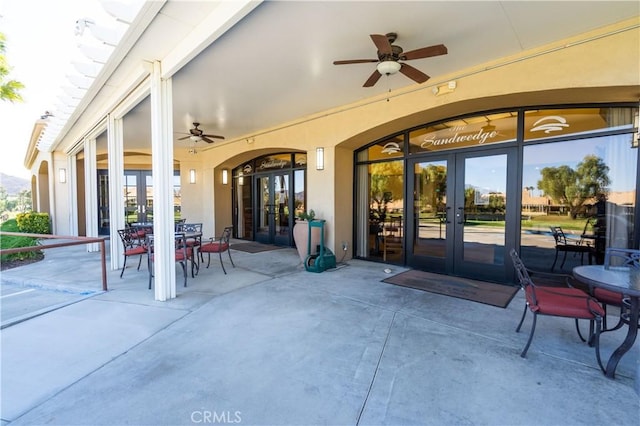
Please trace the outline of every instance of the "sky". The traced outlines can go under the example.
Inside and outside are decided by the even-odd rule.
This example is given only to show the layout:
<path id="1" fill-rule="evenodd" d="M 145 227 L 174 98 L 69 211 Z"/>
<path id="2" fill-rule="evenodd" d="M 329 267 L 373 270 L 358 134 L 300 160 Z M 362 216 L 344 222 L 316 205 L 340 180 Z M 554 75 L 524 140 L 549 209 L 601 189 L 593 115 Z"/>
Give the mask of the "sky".
<path id="1" fill-rule="evenodd" d="M 24 160 L 34 124 L 45 111 L 54 111 L 56 105 L 60 102 L 59 97 L 65 94 L 62 87 L 71 85 L 65 76 L 78 74 L 71 61 L 88 62 L 78 49 L 78 44 L 92 45 L 93 41 L 87 41 L 88 33 L 81 36 L 75 36 L 75 23 L 78 19 L 91 18 L 98 23 L 108 20 L 114 21 L 102 8 L 98 0 L 0 0 L 0 30 L 6 37 L 6 58 L 11 70 L 9 78 L 17 80 L 24 84 L 25 88 L 21 93 L 24 99 L 23 103 L 0 102 L 0 172 L 14 176 L 30 178 L 30 171 L 24 168 Z"/>

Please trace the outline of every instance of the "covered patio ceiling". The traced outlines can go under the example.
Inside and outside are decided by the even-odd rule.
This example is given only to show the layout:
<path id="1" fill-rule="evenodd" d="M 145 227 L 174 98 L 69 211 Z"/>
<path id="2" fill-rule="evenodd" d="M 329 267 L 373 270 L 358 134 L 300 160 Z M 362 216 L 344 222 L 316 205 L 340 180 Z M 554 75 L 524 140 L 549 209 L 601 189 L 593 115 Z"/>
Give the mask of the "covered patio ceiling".
<path id="1" fill-rule="evenodd" d="M 175 148 L 189 148 L 189 140 L 180 140 L 197 120 L 204 132 L 224 136 L 226 140 L 211 145 L 198 141 L 198 148 L 202 149 L 259 136 L 264 129 L 275 128 L 299 119 L 400 89 L 423 90 L 425 96 L 435 96 L 431 89 L 447 82 L 443 78 L 471 67 L 508 60 L 510 56 L 595 29 L 639 16 L 640 7 L 637 1 L 568 1 L 564 2 L 514 1 L 471 1 L 351 2 L 333 1 L 311 2 L 270 1 L 261 3 L 173 76 L 173 122 Z M 160 58 L 179 42 L 180 36 L 201 23 L 201 19 L 217 7 L 218 2 L 167 2 L 126 58 L 130 61 L 147 61 L 155 55 Z M 369 34 L 398 33 L 396 43 L 406 51 L 444 43 L 449 54 L 406 62 L 432 78 L 419 85 L 402 74 L 384 76 L 372 87 L 362 87 L 375 68 L 375 63 L 333 65 L 334 60 L 377 58 L 376 48 Z M 126 149 L 150 147 L 150 103 L 148 97 L 127 114 L 123 121 Z"/>

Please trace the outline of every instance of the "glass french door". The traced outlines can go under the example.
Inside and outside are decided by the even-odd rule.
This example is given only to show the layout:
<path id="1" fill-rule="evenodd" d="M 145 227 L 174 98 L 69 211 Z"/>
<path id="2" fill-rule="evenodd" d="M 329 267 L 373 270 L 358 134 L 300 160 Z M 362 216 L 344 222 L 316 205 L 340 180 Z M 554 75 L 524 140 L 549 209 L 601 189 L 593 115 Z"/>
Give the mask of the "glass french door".
<path id="1" fill-rule="evenodd" d="M 121 193 L 124 198 L 125 210 L 125 222 L 128 224 L 139 222 L 152 222 L 154 202 L 153 195 L 153 182 L 151 170 L 125 170 L 124 175 L 123 187 Z M 98 203 L 99 235 L 108 235 L 110 232 L 110 227 L 109 182 L 107 170 L 98 170 Z M 177 170 L 174 174 L 173 192 L 174 194 L 174 212 L 176 219 L 181 218 L 181 197 L 180 174 Z"/>
<path id="2" fill-rule="evenodd" d="M 255 227 L 255 240 L 262 243 L 287 246 L 291 245 L 291 230 L 293 226 L 293 201 L 291 198 L 291 172 L 277 172 L 264 175 L 257 175 L 255 179 L 257 183 L 255 187 L 257 192 L 255 199 L 257 204 L 256 226 Z"/>
<path id="3" fill-rule="evenodd" d="M 139 222 L 153 222 L 153 183 L 151 171 L 126 171 L 124 175 L 123 192 L 125 203 L 125 221 L 129 224 Z"/>
<path id="4" fill-rule="evenodd" d="M 515 230 L 507 228 L 507 216 L 513 209 L 509 196 L 517 187 L 515 177 L 515 149 L 506 149 L 487 153 L 467 153 L 451 154 L 425 159 L 412 160 L 410 168 L 413 199 L 412 224 L 408 242 L 408 263 L 414 267 L 447 274 L 465 276 L 499 282 L 507 281 L 511 270 L 506 253 L 509 248 L 514 246 Z"/>

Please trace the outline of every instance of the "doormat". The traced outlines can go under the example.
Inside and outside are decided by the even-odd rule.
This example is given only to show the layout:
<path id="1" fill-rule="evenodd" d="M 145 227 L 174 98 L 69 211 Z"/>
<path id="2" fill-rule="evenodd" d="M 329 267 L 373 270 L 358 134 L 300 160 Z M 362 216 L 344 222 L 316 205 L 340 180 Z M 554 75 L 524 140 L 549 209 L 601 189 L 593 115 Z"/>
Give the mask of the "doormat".
<path id="1" fill-rule="evenodd" d="M 256 253 L 275 250 L 284 248 L 282 247 L 269 244 L 264 244 L 256 242 L 247 242 L 245 243 L 237 243 L 230 246 L 231 249 L 242 251 L 250 253 Z"/>
<path id="2" fill-rule="evenodd" d="M 506 308 L 519 289 L 520 287 L 514 286 L 495 284 L 463 278 L 414 270 L 410 270 L 383 280 L 382 281 L 387 283 L 464 299 L 499 307 Z"/>

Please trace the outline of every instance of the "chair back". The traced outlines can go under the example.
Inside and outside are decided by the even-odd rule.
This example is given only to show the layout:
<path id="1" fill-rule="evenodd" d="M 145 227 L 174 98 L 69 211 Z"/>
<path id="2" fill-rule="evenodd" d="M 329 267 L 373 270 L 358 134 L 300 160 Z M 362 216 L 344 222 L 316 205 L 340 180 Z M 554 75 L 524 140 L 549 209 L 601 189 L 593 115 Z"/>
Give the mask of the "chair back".
<path id="1" fill-rule="evenodd" d="M 136 230 L 133 228 L 124 228 L 117 231 L 122 242 L 123 246 L 125 250 L 138 246 L 140 241 L 137 234 Z"/>
<path id="2" fill-rule="evenodd" d="M 608 269 L 612 266 L 621 266 L 633 268 L 640 268 L 640 250 L 636 249 L 610 248 L 606 248 L 605 253 L 604 268 Z"/>
<path id="3" fill-rule="evenodd" d="M 176 262 L 184 261 L 187 257 L 188 248 L 184 232 L 175 232 L 174 235 L 175 257 Z M 145 238 L 145 242 L 150 259 L 153 263 L 154 257 L 154 243 L 155 239 L 153 234 L 147 234 Z"/>
<path id="4" fill-rule="evenodd" d="M 224 228 L 222 233 L 220 237 L 220 244 L 226 246 L 226 248 L 228 248 L 230 243 L 230 239 L 233 228 L 232 226 L 229 226 Z"/>
<path id="5" fill-rule="evenodd" d="M 510 254 L 514 267 L 516 271 L 519 283 L 522 289 L 524 290 L 527 302 L 527 303 L 532 310 L 537 304 L 537 300 L 535 288 L 535 284 L 531 278 L 529 272 L 517 253 L 515 249 L 511 249 Z"/>
<path id="6" fill-rule="evenodd" d="M 550 229 L 554 238 L 556 246 L 557 245 L 565 245 L 567 244 L 567 240 L 566 236 L 564 232 L 560 226 L 551 226 Z"/>
<path id="7" fill-rule="evenodd" d="M 181 232 L 182 230 L 183 225 L 186 223 L 186 218 L 182 218 L 184 219 L 175 219 L 175 221 L 174 228 L 175 232 Z"/>
<path id="8" fill-rule="evenodd" d="M 176 223 L 176 232 L 191 233 L 201 233 L 202 231 L 203 224 L 201 223 Z"/>
<path id="9" fill-rule="evenodd" d="M 510 254 L 514 267 L 516 271 L 519 283 L 522 289 L 525 290 L 527 286 L 532 284 L 531 278 L 525 266 L 522 261 L 519 257 L 515 249 L 511 249 Z"/>

